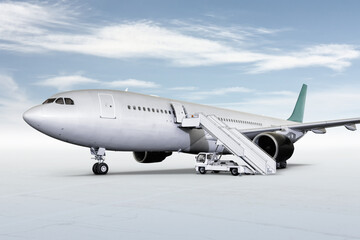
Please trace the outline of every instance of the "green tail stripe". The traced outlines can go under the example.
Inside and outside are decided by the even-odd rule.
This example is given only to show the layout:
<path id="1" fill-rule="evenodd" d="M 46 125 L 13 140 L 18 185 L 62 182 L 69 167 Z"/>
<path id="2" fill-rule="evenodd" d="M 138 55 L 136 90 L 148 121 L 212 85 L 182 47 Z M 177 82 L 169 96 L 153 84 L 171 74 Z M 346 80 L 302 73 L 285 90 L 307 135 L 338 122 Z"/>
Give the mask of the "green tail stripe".
<path id="1" fill-rule="evenodd" d="M 292 114 L 288 120 L 291 121 L 302 123 L 303 121 L 306 98 L 307 90 L 307 85 L 305 84 L 303 84 L 301 91 L 297 100 L 297 102 L 294 109 Z"/>

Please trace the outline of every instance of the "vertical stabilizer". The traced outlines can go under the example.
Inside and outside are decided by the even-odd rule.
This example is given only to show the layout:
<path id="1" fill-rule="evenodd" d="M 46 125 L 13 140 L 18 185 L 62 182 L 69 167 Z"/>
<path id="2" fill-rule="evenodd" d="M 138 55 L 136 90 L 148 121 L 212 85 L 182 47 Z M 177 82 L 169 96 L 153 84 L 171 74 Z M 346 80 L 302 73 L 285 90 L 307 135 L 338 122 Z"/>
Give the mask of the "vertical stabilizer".
<path id="1" fill-rule="evenodd" d="M 302 123 L 303 121 L 306 98 L 307 90 L 307 85 L 305 84 L 303 84 L 301 91 L 298 98 L 294 109 L 292 114 L 288 120 L 291 121 L 298 122 Z"/>

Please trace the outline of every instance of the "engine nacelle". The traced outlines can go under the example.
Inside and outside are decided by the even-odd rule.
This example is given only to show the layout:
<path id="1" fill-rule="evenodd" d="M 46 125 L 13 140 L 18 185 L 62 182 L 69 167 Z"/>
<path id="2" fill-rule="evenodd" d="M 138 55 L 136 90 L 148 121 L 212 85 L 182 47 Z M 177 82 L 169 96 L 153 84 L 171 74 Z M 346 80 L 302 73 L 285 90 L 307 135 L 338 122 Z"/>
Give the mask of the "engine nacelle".
<path id="1" fill-rule="evenodd" d="M 253 142 L 256 144 L 266 152 L 278 162 L 283 162 L 289 159 L 292 155 L 294 151 L 294 146 L 290 139 L 286 136 L 279 134 L 271 132 L 266 132 L 258 135 L 254 138 Z"/>
<path id="2" fill-rule="evenodd" d="M 134 157 L 137 162 L 142 163 L 152 163 L 161 162 L 167 157 L 173 154 L 171 153 L 173 152 L 149 152 L 145 151 L 147 152 L 133 152 Z"/>

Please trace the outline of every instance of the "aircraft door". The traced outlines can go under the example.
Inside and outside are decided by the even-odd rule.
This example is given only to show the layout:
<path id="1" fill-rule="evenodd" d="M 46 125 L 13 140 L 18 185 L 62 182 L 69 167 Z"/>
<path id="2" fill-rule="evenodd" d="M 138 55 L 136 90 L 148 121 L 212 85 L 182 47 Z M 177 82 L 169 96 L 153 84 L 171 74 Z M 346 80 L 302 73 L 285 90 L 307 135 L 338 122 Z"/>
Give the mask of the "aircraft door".
<path id="1" fill-rule="evenodd" d="M 100 118 L 114 119 L 116 118 L 115 109 L 115 104 L 113 96 L 111 94 L 107 94 L 99 93 L 98 96 L 99 96 L 100 108 Z"/>
<path id="2" fill-rule="evenodd" d="M 181 123 L 184 117 L 185 118 L 186 116 L 186 111 L 184 107 L 181 103 L 175 102 L 171 102 L 171 105 L 175 113 L 175 122 L 177 123 Z"/>

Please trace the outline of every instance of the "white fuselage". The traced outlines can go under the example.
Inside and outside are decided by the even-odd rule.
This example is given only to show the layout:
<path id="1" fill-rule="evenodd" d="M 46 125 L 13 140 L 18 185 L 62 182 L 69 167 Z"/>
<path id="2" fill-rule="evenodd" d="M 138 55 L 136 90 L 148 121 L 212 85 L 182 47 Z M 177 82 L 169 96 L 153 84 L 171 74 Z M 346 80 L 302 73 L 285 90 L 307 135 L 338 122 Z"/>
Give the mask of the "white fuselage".
<path id="1" fill-rule="evenodd" d="M 285 125 L 291 125 L 293 122 L 225 109 L 202 105 L 135 93 L 110 90 L 82 90 L 80 91 L 73 91 L 56 94 L 51 98 L 70 98 L 74 101 L 74 105 L 52 103 L 39 105 L 31 109 L 24 114 L 24 119 L 32 126 L 43 133 L 60 140 L 87 147 L 104 148 L 108 150 L 123 151 L 180 151 L 189 153 L 208 152 L 215 151 L 217 141 L 201 129 L 189 129 L 179 128 L 178 118 L 184 116 L 190 116 L 197 113 L 212 114 L 224 121 L 228 126 L 242 130 Z"/>

